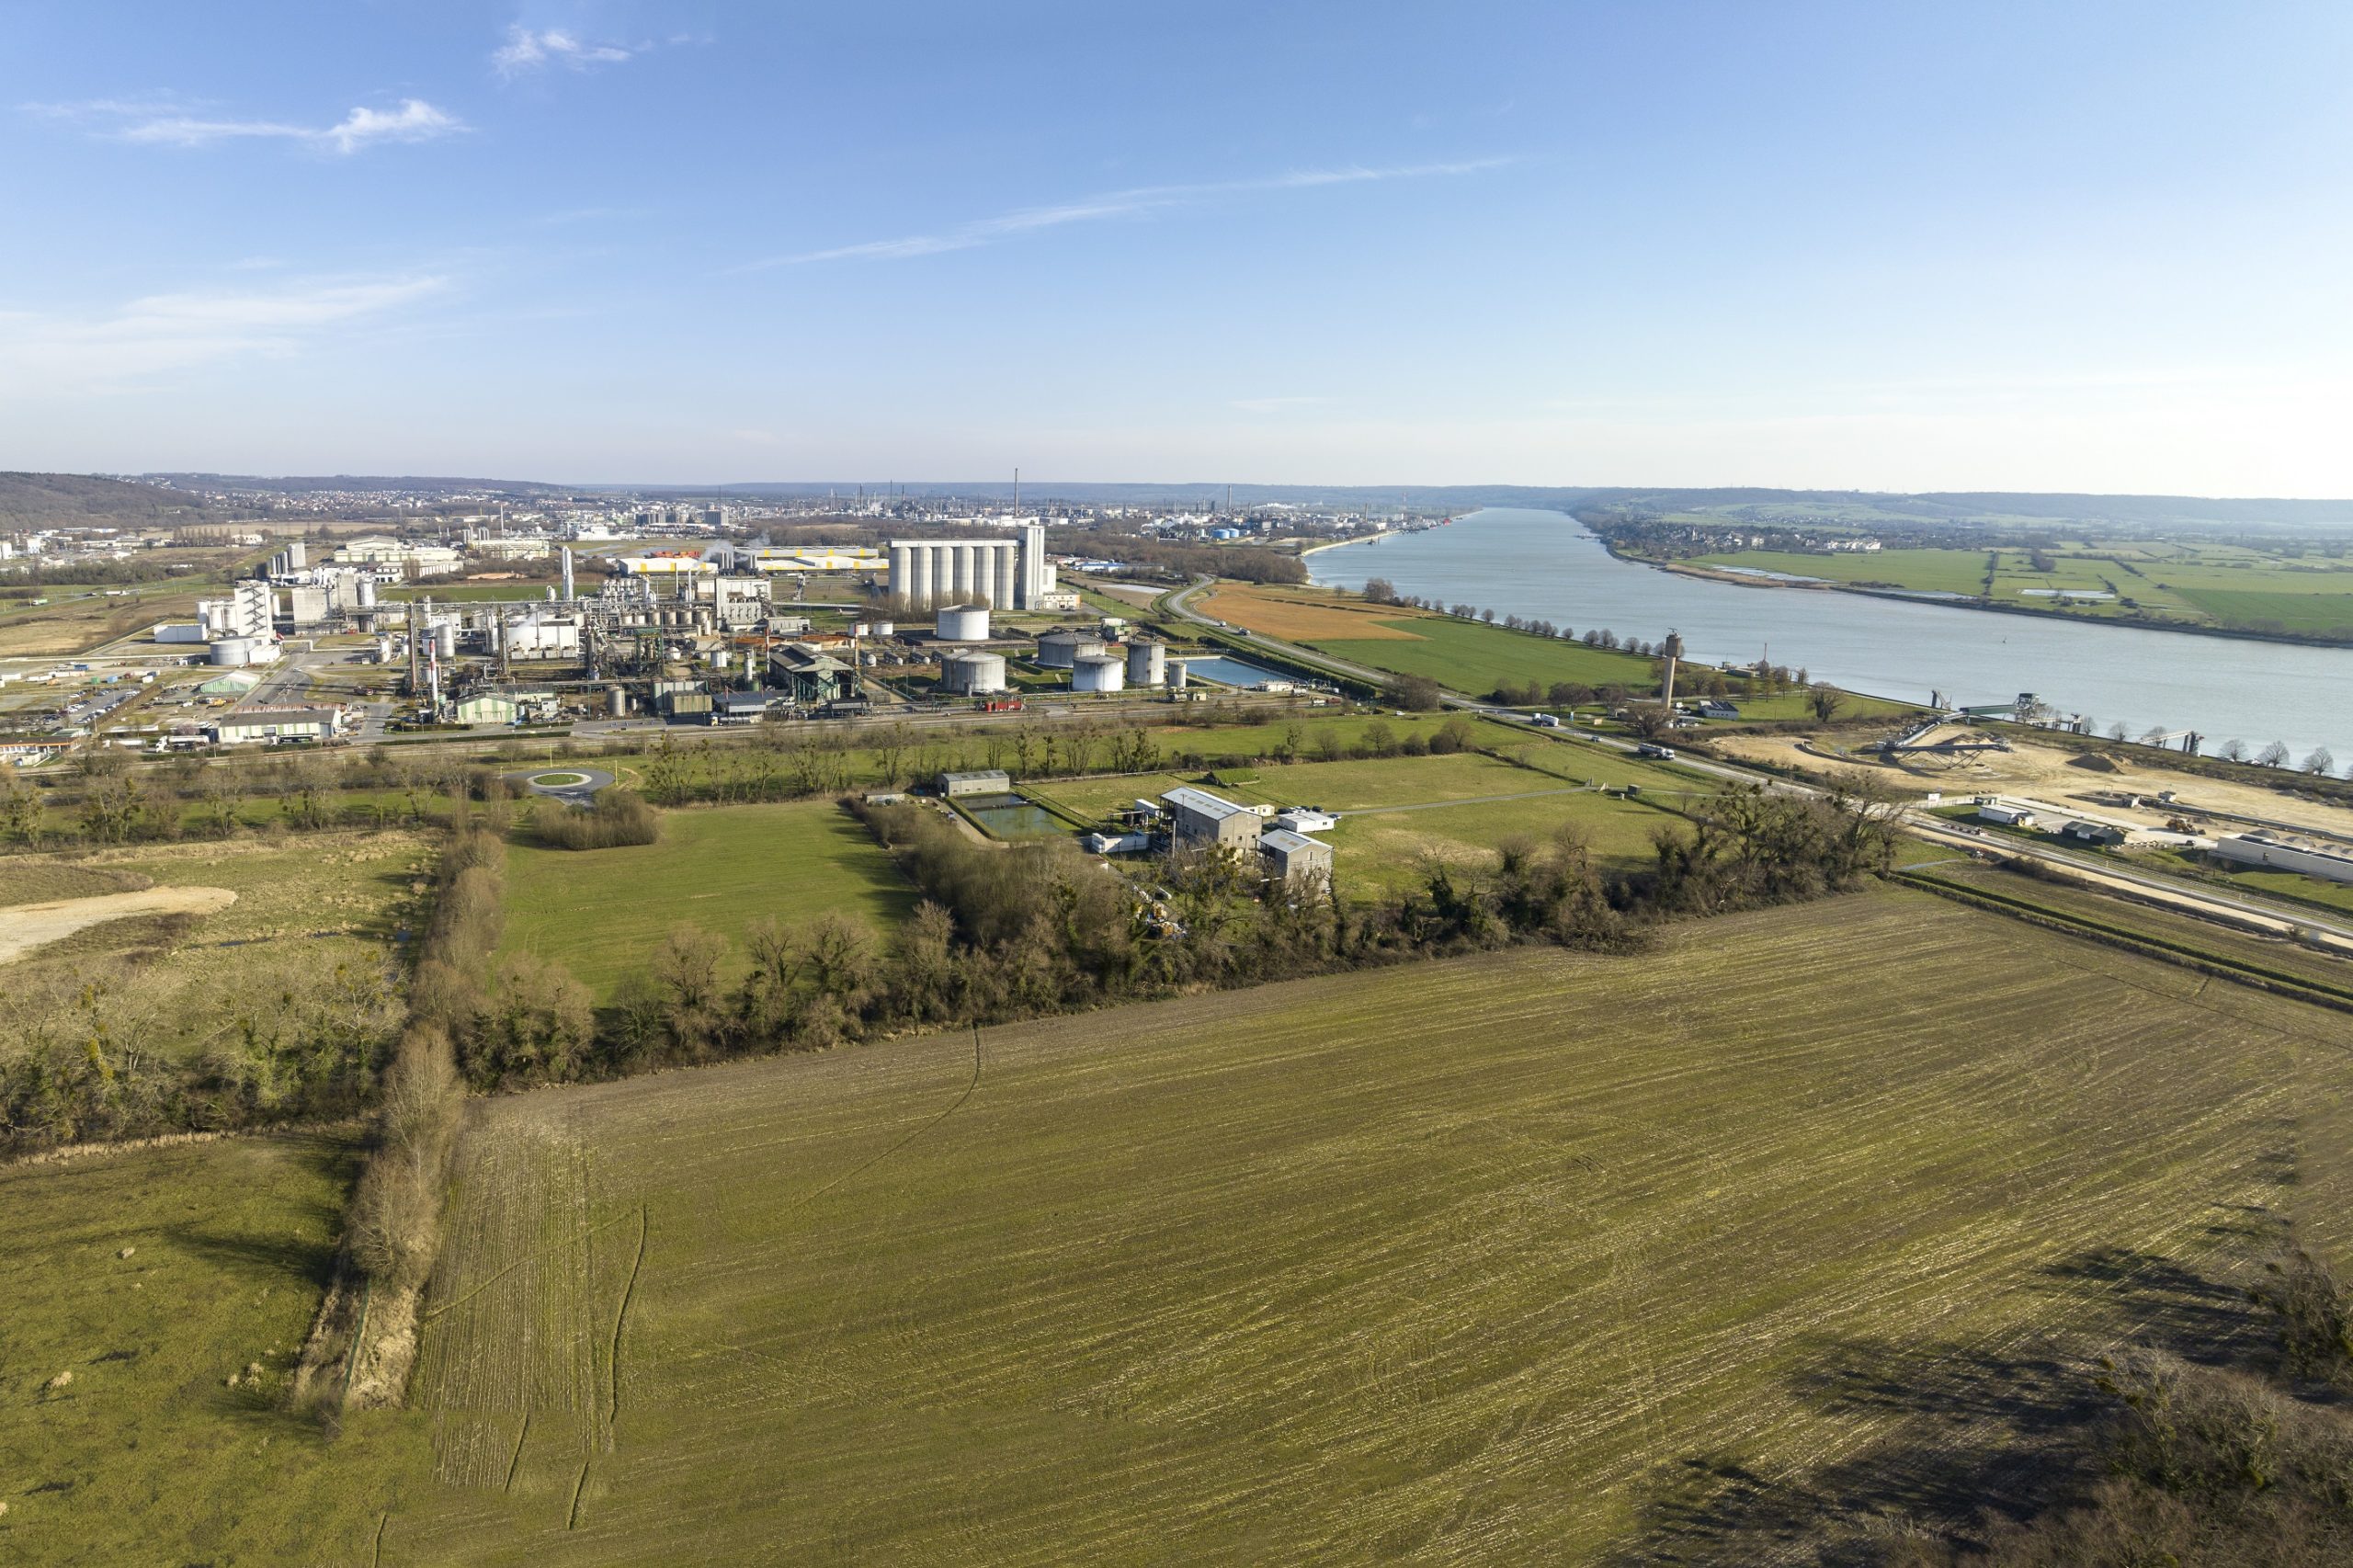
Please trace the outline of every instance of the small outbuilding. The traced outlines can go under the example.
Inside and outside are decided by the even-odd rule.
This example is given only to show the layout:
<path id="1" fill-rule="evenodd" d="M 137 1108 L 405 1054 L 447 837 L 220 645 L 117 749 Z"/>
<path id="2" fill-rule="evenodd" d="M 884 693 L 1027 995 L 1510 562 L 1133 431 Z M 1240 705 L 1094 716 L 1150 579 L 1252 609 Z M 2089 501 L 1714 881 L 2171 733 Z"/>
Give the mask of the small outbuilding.
<path id="1" fill-rule="evenodd" d="M 1294 886 L 1329 878 L 1334 859 L 1331 845 L 1283 827 L 1266 832 L 1258 846 L 1268 879 Z"/>
<path id="2" fill-rule="evenodd" d="M 939 794 L 946 798 L 1011 793 L 1011 778 L 1006 771 L 991 769 L 964 772 L 943 772 L 938 776 L 937 786 Z"/>

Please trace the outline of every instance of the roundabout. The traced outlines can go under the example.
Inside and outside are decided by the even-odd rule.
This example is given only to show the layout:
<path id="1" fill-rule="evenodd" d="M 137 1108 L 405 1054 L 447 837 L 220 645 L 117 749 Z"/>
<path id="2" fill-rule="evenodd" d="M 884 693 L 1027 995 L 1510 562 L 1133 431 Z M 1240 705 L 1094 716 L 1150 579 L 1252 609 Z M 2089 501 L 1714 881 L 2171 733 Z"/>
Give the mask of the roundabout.
<path id="1" fill-rule="evenodd" d="M 617 782 L 612 772 L 590 767 L 529 768 L 506 772 L 502 777 L 536 793 L 584 807 L 593 804 L 597 793 Z"/>

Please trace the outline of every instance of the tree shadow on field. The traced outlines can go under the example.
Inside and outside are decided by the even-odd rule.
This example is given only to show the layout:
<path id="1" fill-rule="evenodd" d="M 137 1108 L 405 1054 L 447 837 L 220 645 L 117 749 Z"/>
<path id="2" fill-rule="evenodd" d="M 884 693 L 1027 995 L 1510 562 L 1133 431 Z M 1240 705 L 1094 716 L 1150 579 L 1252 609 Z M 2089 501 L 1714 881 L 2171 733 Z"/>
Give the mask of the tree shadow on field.
<path id="1" fill-rule="evenodd" d="M 2112 1404 L 2098 1388 L 2098 1355 L 2120 1343 L 2145 1345 L 2211 1364 L 2243 1360 L 2265 1337 L 2244 1291 L 2168 1257 L 2120 1248 L 2095 1248 L 2043 1269 L 2040 1287 L 2073 1301 L 2064 1335 L 2003 1346 L 1827 1337 L 1804 1347 L 1786 1390 L 1798 1404 L 1843 1427 L 1859 1416 L 1883 1422 L 1887 1434 L 1847 1457 L 1807 1471 L 1767 1474 L 1735 1452 L 1699 1452 L 1664 1463 L 1612 1562 L 1731 1565 L 1772 1558 L 1834 1565 L 1881 1562 L 1902 1539 L 1931 1536 L 1974 1541 L 1989 1518 L 2024 1519 L 2084 1487 L 2093 1476 L 2092 1437 Z"/>
<path id="2" fill-rule="evenodd" d="M 311 1240 L 278 1229 L 267 1233 L 234 1233 L 184 1225 L 166 1228 L 164 1233 L 169 1243 L 195 1256 L 240 1269 L 260 1268 L 290 1275 L 323 1288 L 330 1277 L 335 1247 L 332 1240 Z M 331 1216 L 325 1229 L 330 1236 L 338 1221 Z"/>

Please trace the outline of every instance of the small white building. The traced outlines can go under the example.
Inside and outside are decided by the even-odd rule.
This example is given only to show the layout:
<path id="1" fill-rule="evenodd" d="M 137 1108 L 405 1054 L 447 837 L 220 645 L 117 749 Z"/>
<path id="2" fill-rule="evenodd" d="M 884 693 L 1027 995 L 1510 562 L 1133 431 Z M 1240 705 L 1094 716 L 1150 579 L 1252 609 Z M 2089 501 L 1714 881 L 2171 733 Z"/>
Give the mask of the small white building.
<path id="1" fill-rule="evenodd" d="M 1996 801 L 1979 802 L 1976 813 L 1978 820 L 2018 828 L 2032 828 L 2036 822 L 2036 813 L 2030 810 Z"/>

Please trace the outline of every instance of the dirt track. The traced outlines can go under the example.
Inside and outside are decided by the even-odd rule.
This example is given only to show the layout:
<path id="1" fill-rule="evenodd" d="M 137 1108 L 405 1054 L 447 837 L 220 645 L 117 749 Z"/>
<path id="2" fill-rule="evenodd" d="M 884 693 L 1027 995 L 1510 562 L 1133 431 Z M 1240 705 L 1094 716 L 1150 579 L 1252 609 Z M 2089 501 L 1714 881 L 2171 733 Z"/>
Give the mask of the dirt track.
<path id="1" fill-rule="evenodd" d="M 229 889 L 198 886 L 168 886 L 132 892 L 0 908 L 0 963 L 6 963 L 40 947 L 71 936 L 83 929 L 112 920 L 147 915 L 213 913 L 233 903 L 237 895 Z"/>
<path id="2" fill-rule="evenodd" d="M 2176 790 L 2182 801 L 2201 808 L 2338 833 L 2353 832 L 2353 810 L 2258 786 L 2133 764 L 2132 754 L 2114 771 L 2082 765 L 2079 753 L 2022 740 L 2008 753 L 1977 753 L 1960 759 L 1914 755 L 1901 767 L 1885 767 L 1874 758 L 1857 756 L 1850 766 L 1865 767 L 1919 790 L 1941 790 L 1949 795 L 1984 790 L 2033 795 L 2057 801 L 2078 801 L 2104 813 L 2161 825 L 2170 813 L 2159 808 L 2135 813 L 2091 798 L 2121 792 L 2153 797 L 2164 790 Z M 1803 754 L 1798 736 L 1732 736 L 1717 743 L 1726 756 L 1822 770 L 1826 759 Z"/>

